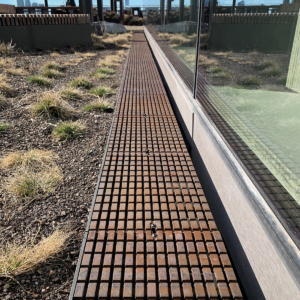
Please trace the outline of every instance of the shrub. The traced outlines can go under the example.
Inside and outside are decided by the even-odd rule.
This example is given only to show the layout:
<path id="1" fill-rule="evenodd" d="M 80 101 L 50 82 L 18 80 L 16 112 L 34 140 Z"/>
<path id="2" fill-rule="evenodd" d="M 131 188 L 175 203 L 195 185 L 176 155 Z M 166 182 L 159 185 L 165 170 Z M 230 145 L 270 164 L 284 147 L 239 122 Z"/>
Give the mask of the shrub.
<path id="1" fill-rule="evenodd" d="M 49 78 L 60 78 L 64 76 L 63 73 L 62 73 L 59 71 L 52 69 L 44 69 L 42 73 L 40 74 L 43 76 Z"/>
<path id="2" fill-rule="evenodd" d="M 60 92 L 60 96 L 65 100 L 80 100 L 82 98 L 81 93 L 80 91 L 76 89 L 71 87 L 67 87 Z"/>
<path id="3" fill-rule="evenodd" d="M 255 69 L 260 71 L 270 67 L 274 67 L 275 65 L 276 64 L 272 61 L 264 61 L 264 62 L 257 64 L 256 64 L 253 66 Z"/>
<path id="4" fill-rule="evenodd" d="M 211 67 L 207 69 L 206 72 L 209 73 L 215 74 L 218 73 L 224 72 L 224 69 L 221 67 Z"/>
<path id="5" fill-rule="evenodd" d="M 33 270 L 39 265 L 60 252 L 65 248 L 67 239 L 71 235 L 68 233 L 66 233 L 60 230 L 56 230 L 55 232 L 48 237 L 43 239 L 37 244 L 28 241 L 18 244 L 14 243 L 12 244 L 8 243 L 0 248 L 0 277 L 6 277 L 10 278 Z"/>
<path id="6" fill-rule="evenodd" d="M 90 93 L 100 97 L 105 96 L 107 96 L 112 94 L 115 92 L 109 87 L 104 86 L 102 87 L 96 87 L 91 90 Z"/>
<path id="7" fill-rule="evenodd" d="M 261 85 L 261 80 L 259 78 L 252 76 L 246 76 L 241 79 L 239 83 L 242 85 L 250 86 L 253 85 Z"/>
<path id="8" fill-rule="evenodd" d="M 0 122 L 0 133 L 6 130 L 9 126 L 8 124 L 1 124 Z"/>
<path id="9" fill-rule="evenodd" d="M 48 69 L 60 71 L 63 70 L 63 67 L 59 64 L 55 62 L 48 62 L 44 64 L 43 67 L 44 69 Z"/>
<path id="10" fill-rule="evenodd" d="M 49 117 L 62 118 L 62 119 L 69 118 L 75 115 L 75 111 L 60 98 L 59 94 L 55 93 L 46 93 L 31 107 L 32 111 L 35 116 Z"/>
<path id="11" fill-rule="evenodd" d="M 86 79 L 82 77 L 78 77 L 80 78 L 73 79 L 70 83 L 70 87 L 82 87 L 86 89 L 90 89 L 93 86 L 91 82 L 90 82 Z"/>
<path id="12" fill-rule="evenodd" d="M 101 112 L 108 110 L 108 109 L 112 109 L 112 105 L 108 102 L 104 101 L 94 101 L 84 106 L 84 110 L 91 112 L 91 111 L 98 110 L 103 111 Z"/>
<path id="13" fill-rule="evenodd" d="M 63 140 L 63 141 L 81 137 L 85 134 L 86 128 L 87 127 L 83 124 L 79 122 L 61 122 L 53 131 L 53 135 L 55 139 L 59 140 Z"/>
<path id="14" fill-rule="evenodd" d="M 261 74 L 262 75 L 268 77 L 278 76 L 282 74 L 282 72 L 280 68 L 276 67 L 271 67 L 273 68 L 268 68 L 260 72 Z"/>
<path id="15" fill-rule="evenodd" d="M 29 83 L 33 83 L 37 84 L 41 86 L 50 86 L 53 84 L 50 81 L 43 77 L 38 75 L 35 75 L 28 77 L 28 81 Z"/>

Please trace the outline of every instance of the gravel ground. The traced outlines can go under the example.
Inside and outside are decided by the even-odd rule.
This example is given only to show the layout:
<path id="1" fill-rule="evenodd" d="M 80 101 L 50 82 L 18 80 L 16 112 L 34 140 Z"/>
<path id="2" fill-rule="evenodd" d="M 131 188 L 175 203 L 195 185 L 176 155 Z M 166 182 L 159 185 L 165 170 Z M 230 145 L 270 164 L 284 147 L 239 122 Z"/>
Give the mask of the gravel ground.
<path id="1" fill-rule="evenodd" d="M 75 55 L 73 49 L 64 49 L 64 51 L 57 51 L 55 55 L 45 52 L 17 55 L 11 58 L 17 66 L 24 68 L 32 75 L 40 73 L 40 68 L 46 61 L 55 61 L 62 64 L 81 57 L 81 52 L 94 52 L 97 56 L 85 58 L 76 65 L 66 66 L 63 78 L 50 80 L 54 83 L 51 88 L 44 88 L 27 82 L 27 76 L 19 76 L 7 75 L 16 93 L 9 98 L 9 105 L 4 109 L 0 110 L 0 123 L 7 123 L 11 126 L 4 132 L 0 134 L 0 149 L 1 157 L 16 150 L 28 151 L 33 149 L 48 150 L 53 150 L 59 157 L 58 165 L 63 174 L 63 181 L 54 192 L 29 202 L 19 202 L 16 207 L 10 207 L 6 212 L 12 219 L 7 222 L 5 218 L 4 199 L 3 191 L 0 191 L 0 239 L 2 246 L 8 241 L 22 242 L 27 238 L 36 236 L 36 240 L 50 235 L 55 229 L 60 228 L 74 232 L 66 248 L 61 254 L 41 265 L 37 269 L 26 274 L 20 275 L 15 278 L 18 282 L 11 280 L 0 278 L 0 299 L 67 299 L 70 290 L 89 210 L 101 165 L 112 120 L 113 114 L 97 112 L 91 113 L 82 111 L 83 104 L 97 98 L 87 94 L 82 101 L 74 101 L 70 103 L 79 113 L 76 118 L 85 123 L 88 129 L 84 138 L 63 143 L 54 141 L 51 135 L 53 128 L 58 121 L 54 119 L 48 120 L 33 117 L 28 109 L 38 93 L 46 91 L 55 91 L 67 85 L 68 82 L 79 75 L 89 77 L 95 86 L 103 84 L 114 88 L 116 93 L 106 99 L 115 105 L 125 62 L 125 57 L 120 65 L 114 68 L 116 72 L 110 79 L 98 80 L 89 76 L 96 68 L 96 62 L 107 55 L 116 54 L 117 49 L 106 49 L 102 50 L 88 49 L 77 49 Z M 2 179 L 8 174 L 0 170 Z"/>

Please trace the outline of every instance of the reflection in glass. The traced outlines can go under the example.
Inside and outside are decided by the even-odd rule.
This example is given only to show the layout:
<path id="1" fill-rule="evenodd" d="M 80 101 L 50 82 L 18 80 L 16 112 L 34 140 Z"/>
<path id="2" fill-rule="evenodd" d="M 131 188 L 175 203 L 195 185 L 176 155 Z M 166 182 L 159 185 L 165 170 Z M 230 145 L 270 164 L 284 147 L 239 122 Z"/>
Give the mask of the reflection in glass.
<path id="1" fill-rule="evenodd" d="M 247 145 L 297 202 L 300 203 L 300 145 L 298 138 L 300 127 L 300 72 L 300 26 L 298 18 L 299 3 L 284 3 L 277 1 L 270 2 L 245 0 L 237 3 L 233 1 L 211 1 L 204 4 L 204 12 L 202 20 L 206 25 L 207 33 L 203 32 L 200 40 L 199 69 L 197 88 L 197 98 L 207 105 L 211 105 L 227 123 Z M 256 170 L 256 166 L 252 166 L 259 178 L 264 178 L 260 169 Z M 272 183 L 267 180 L 264 184 L 272 190 Z M 286 192 L 277 190 L 278 194 Z"/>

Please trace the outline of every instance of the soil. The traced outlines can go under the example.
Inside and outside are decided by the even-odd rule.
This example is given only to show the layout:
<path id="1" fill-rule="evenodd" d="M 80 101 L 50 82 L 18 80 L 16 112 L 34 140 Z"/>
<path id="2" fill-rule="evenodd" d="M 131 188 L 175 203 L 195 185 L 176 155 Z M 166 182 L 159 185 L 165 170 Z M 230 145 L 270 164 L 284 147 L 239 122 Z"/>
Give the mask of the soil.
<path id="1" fill-rule="evenodd" d="M 56 91 L 67 85 L 69 81 L 79 76 L 85 76 L 95 85 L 107 85 L 114 88 L 117 93 L 105 99 L 115 105 L 124 67 L 125 57 L 119 66 L 113 67 L 116 73 L 111 75 L 110 79 L 101 80 L 88 76 L 97 69 L 96 62 L 108 55 L 116 54 L 117 48 L 111 49 L 97 49 L 79 48 L 75 54 L 73 49 L 56 50 L 57 55 L 51 57 L 49 52 L 23 53 L 11 57 L 16 65 L 27 70 L 30 75 L 41 73 L 41 66 L 48 61 L 55 61 L 61 64 L 81 57 L 80 53 L 89 52 L 97 53 L 95 57 L 88 57 L 76 65 L 65 66 L 64 77 L 60 79 L 51 79 L 53 86 L 49 88 L 42 87 L 27 82 L 27 76 L 15 76 L 7 74 L 10 80 L 9 84 L 15 89 L 15 93 L 9 99 L 9 105 L 0 111 L 0 123 L 9 123 L 9 128 L 4 132 L 0 133 L 0 157 L 4 156 L 14 151 L 28 151 L 33 149 L 52 150 L 59 156 L 58 165 L 63 174 L 63 181 L 56 190 L 47 195 L 18 203 L 17 207 L 11 207 L 5 211 L 3 189 L 0 194 L 0 242 L 4 247 L 6 242 L 13 242 L 22 243 L 27 238 L 36 237 L 36 241 L 48 236 L 58 228 L 70 231 L 73 233 L 64 251 L 55 257 L 40 265 L 33 271 L 17 276 L 14 281 L 0 277 L 0 299 L 67 299 L 71 286 L 86 224 L 105 149 L 112 120 L 114 114 L 99 112 L 85 112 L 82 108 L 84 104 L 97 99 L 86 92 L 84 100 L 69 102 L 78 112 L 76 119 L 85 123 L 88 129 L 86 135 L 81 139 L 77 139 L 65 142 L 57 142 L 52 137 L 52 130 L 59 120 L 37 118 L 32 116 L 29 107 L 39 93 L 47 91 Z M 2 179 L 8 174 L 0 170 Z"/>

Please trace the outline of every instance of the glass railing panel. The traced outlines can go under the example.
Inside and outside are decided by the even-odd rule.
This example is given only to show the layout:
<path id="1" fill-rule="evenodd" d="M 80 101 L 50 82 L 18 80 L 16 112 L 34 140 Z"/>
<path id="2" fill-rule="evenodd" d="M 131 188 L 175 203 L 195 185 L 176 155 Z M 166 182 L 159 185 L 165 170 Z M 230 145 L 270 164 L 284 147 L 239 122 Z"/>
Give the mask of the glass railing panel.
<path id="1" fill-rule="evenodd" d="M 284 4 L 274 1 L 271 5 L 263 1 L 241 1 L 237 3 L 235 1 L 220 3 L 213 1 L 203 5 L 202 24 L 199 57 L 197 89 L 197 98 L 210 116 L 233 149 L 238 155 L 255 180 L 267 194 L 280 214 L 288 220 L 289 226 L 299 229 L 300 221 L 300 144 L 299 140 L 300 120 L 300 25 L 298 17 L 300 3 Z"/>

